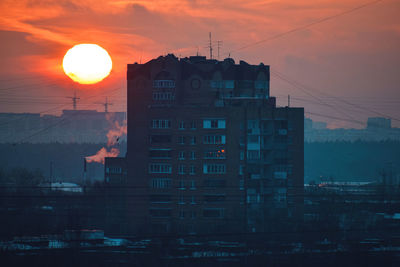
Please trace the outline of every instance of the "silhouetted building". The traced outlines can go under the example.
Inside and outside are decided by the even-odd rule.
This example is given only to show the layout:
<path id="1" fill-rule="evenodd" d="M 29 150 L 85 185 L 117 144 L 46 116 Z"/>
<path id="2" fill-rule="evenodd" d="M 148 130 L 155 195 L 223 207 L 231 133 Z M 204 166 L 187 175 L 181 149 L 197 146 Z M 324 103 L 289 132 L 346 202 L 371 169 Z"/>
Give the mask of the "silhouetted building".
<path id="1" fill-rule="evenodd" d="M 98 112 L 95 110 L 63 110 L 61 116 L 47 115 L 42 116 L 38 113 L 0 113 L 0 123 L 3 127 L 0 127 L 0 143 L 16 143 L 20 142 L 39 143 L 50 143 L 54 142 L 67 143 L 103 143 L 107 142 L 107 133 L 117 121 L 122 126 L 126 118 L 126 112 Z"/>
<path id="2" fill-rule="evenodd" d="M 367 129 L 382 129 L 391 129 L 391 120 L 390 118 L 378 117 L 369 117 L 367 123 Z"/>
<path id="3" fill-rule="evenodd" d="M 302 217 L 303 190 L 304 108 L 276 107 L 275 98 L 270 96 L 270 68 L 264 65 L 250 65 L 243 61 L 237 64 L 230 57 L 222 61 L 210 60 L 200 56 L 179 59 L 172 55 L 159 57 L 144 64 L 129 64 L 127 73 L 128 91 L 128 139 L 127 152 L 128 180 L 128 205 L 131 229 L 136 233 L 189 233 L 263 231 L 272 223 L 284 223 L 291 219 L 296 220 Z"/>

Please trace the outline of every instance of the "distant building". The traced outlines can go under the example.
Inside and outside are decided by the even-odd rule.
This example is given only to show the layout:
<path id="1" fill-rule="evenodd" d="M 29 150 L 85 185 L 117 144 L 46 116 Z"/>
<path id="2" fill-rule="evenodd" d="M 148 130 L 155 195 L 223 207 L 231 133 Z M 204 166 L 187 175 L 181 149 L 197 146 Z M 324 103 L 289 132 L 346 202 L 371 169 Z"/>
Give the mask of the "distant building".
<path id="1" fill-rule="evenodd" d="M 1 143 L 14 143 L 18 142 L 39 143 L 50 143 L 54 142 L 65 143 L 103 143 L 107 142 L 107 131 L 112 128 L 113 124 L 118 122 L 121 126 L 126 119 L 126 112 L 98 112 L 95 110 L 63 110 L 61 116 L 33 114 L 27 113 L 0 113 L 0 140 Z"/>
<path id="2" fill-rule="evenodd" d="M 127 157 L 129 193 L 127 197 L 131 230 L 137 233 L 188 233 L 265 231 L 271 223 L 285 223 L 289 220 L 302 219 L 304 162 L 304 112 L 303 108 L 276 107 L 275 98 L 270 96 L 270 68 L 264 65 L 250 65 L 243 61 L 237 64 L 230 57 L 222 61 L 210 60 L 200 56 L 179 59 L 172 55 L 159 57 L 144 64 L 129 64 L 127 73 L 128 91 L 128 134 Z"/>
<path id="3" fill-rule="evenodd" d="M 325 122 L 313 121 L 312 126 L 313 129 L 319 129 L 317 130 L 326 129 L 327 127 L 327 123 Z"/>
<path id="4" fill-rule="evenodd" d="M 391 129 L 391 120 L 390 118 L 378 117 L 369 117 L 367 123 L 367 129 L 375 129 L 379 130 L 386 129 Z"/>

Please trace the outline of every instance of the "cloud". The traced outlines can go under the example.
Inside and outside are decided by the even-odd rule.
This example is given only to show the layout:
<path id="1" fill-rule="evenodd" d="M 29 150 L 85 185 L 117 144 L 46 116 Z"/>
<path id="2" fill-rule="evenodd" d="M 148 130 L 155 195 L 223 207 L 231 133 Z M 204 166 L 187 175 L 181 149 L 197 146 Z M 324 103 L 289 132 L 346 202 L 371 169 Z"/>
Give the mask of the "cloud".
<path id="1" fill-rule="evenodd" d="M 2 45 L 4 58 L 10 68 L 3 67 L 4 73 L 21 71 L 30 72 L 48 77 L 61 77 L 60 68 L 60 61 L 67 49 L 77 43 L 96 43 L 105 48 L 113 58 L 114 68 L 112 74 L 102 84 L 109 86 L 124 83 L 126 64 L 141 60 L 146 61 L 165 53 L 173 52 L 178 55 L 185 56 L 194 55 L 199 48 L 201 54 L 207 54 L 208 32 L 212 32 L 214 40 L 223 40 L 221 55 L 227 56 L 229 52 L 237 59 L 243 59 L 254 64 L 263 62 L 281 70 L 297 79 L 328 91 L 352 94 L 367 92 L 371 95 L 386 94 L 400 98 L 400 93 L 394 91 L 396 76 L 393 70 L 400 69 L 399 63 L 389 58 L 398 58 L 400 43 L 400 18 L 397 13 L 400 7 L 399 1 L 388 0 L 287 35 L 241 50 L 236 50 L 245 45 L 257 42 L 364 4 L 362 0 L 342 0 L 338 1 L 314 0 L 297 1 L 259 0 L 246 1 L 240 0 L 222 0 L 218 1 L 206 0 L 122 0 L 118 1 L 104 0 L 22 0 L 18 1 L 4 0 L 0 2 L 0 37 L 7 43 Z M 375 88 L 380 76 L 385 78 L 383 92 L 380 92 Z M 370 75 L 368 63 L 369 58 L 375 62 L 374 75 Z M 271 91 L 279 93 L 281 89 L 273 86 Z"/>

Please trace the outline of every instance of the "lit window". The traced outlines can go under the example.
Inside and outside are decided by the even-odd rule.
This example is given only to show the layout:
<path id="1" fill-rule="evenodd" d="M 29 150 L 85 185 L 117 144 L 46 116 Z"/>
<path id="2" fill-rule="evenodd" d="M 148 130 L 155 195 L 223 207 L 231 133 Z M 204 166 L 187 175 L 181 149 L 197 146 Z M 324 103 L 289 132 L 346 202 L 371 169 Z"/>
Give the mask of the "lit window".
<path id="1" fill-rule="evenodd" d="M 225 149 L 218 149 L 214 150 L 209 150 L 204 152 L 204 158 L 207 159 L 225 159 L 226 157 Z"/>
<path id="2" fill-rule="evenodd" d="M 180 121 L 179 124 L 179 129 L 183 130 L 184 128 L 185 130 L 185 122 L 184 121 Z"/>
<path id="3" fill-rule="evenodd" d="M 196 158 L 196 152 L 195 151 L 191 151 L 190 154 L 190 158 L 191 160 L 195 160 Z"/>
<path id="4" fill-rule="evenodd" d="M 179 155 L 178 156 L 179 160 L 184 160 L 185 158 L 185 152 L 183 151 L 179 151 Z"/>

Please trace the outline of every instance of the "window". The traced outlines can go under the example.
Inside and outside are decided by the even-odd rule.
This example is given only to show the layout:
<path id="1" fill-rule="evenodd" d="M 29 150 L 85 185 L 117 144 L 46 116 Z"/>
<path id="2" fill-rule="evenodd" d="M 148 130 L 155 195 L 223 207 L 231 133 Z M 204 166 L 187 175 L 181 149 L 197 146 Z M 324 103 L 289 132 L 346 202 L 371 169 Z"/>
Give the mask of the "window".
<path id="1" fill-rule="evenodd" d="M 248 138 L 248 143 L 259 143 L 259 136 L 257 135 L 249 135 Z"/>
<path id="2" fill-rule="evenodd" d="M 170 217 L 171 215 L 171 209 L 150 209 L 149 212 L 150 212 L 150 216 L 155 217 Z"/>
<path id="3" fill-rule="evenodd" d="M 156 178 L 151 180 L 151 187 L 154 188 L 163 188 L 163 189 L 167 188 L 171 188 L 171 179 L 167 178 Z"/>
<path id="4" fill-rule="evenodd" d="M 259 128 L 259 125 L 257 120 L 248 120 L 248 129 L 254 129 Z"/>
<path id="5" fill-rule="evenodd" d="M 195 160 L 196 158 L 196 152 L 195 151 L 191 151 L 190 154 L 190 158 L 191 160 Z"/>
<path id="6" fill-rule="evenodd" d="M 183 151 L 179 151 L 178 156 L 179 160 L 184 160 L 185 158 L 185 152 Z"/>
<path id="7" fill-rule="evenodd" d="M 185 181 L 184 180 L 180 180 L 179 183 L 178 189 L 183 190 L 185 189 Z"/>
<path id="8" fill-rule="evenodd" d="M 244 151 L 241 150 L 240 153 L 240 160 L 244 160 Z"/>
<path id="9" fill-rule="evenodd" d="M 167 203 L 171 202 L 171 195 L 161 194 L 158 194 L 154 195 L 150 195 L 150 202 L 155 203 Z"/>
<path id="10" fill-rule="evenodd" d="M 226 123 L 225 119 L 204 119 L 203 122 L 203 128 L 206 129 L 225 129 L 226 127 Z"/>
<path id="11" fill-rule="evenodd" d="M 152 158 L 160 158 L 158 159 L 165 158 L 171 158 L 171 150 L 169 149 L 151 149 L 149 152 L 149 156 Z"/>
<path id="12" fill-rule="evenodd" d="M 178 136 L 178 144 L 185 144 L 185 136 Z"/>
<path id="13" fill-rule="evenodd" d="M 196 166 L 192 165 L 190 167 L 190 175 L 195 175 L 195 167 Z"/>
<path id="14" fill-rule="evenodd" d="M 175 88 L 175 81 L 173 80 L 154 80 L 153 83 L 153 88 Z"/>
<path id="15" fill-rule="evenodd" d="M 216 150 L 209 150 L 204 152 L 204 158 L 207 159 L 225 159 L 225 149 L 218 149 Z"/>
<path id="16" fill-rule="evenodd" d="M 175 98 L 175 94 L 172 92 L 153 92 L 152 96 L 153 98 L 153 100 L 160 101 L 165 101 L 174 100 Z"/>
<path id="17" fill-rule="evenodd" d="M 122 168 L 118 167 L 108 167 L 110 168 L 106 168 L 106 173 L 119 174 L 123 173 L 122 172 Z"/>
<path id="18" fill-rule="evenodd" d="M 203 173 L 206 174 L 224 174 L 226 169 L 225 164 L 204 164 L 203 167 Z"/>
<path id="19" fill-rule="evenodd" d="M 192 145 L 196 144 L 196 136 L 191 136 L 190 139 L 190 144 Z"/>
<path id="20" fill-rule="evenodd" d="M 206 203 L 210 203 L 221 202 L 225 201 L 225 195 L 219 194 L 206 194 L 208 195 L 204 195 L 204 200 Z"/>
<path id="21" fill-rule="evenodd" d="M 179 213 L 179 218 L 181 219 L 185 218 L 185 212 L 182 210 L 180 210 Z"/>
<path id="22" fill-rule="evenodd" d="M 247 159 L 252 160 L 256 160 L 260 158 L 260 151 L 258 150 L 248 150 L 247 153 Z"/>
<path id="23" fill-rule="evenodd" d="M 196 121 L 194 120 L 192 120 L 190 126 L 191 129 L 196 129 Z"/>
<path id="24" fill-rule="evenodd" d="M 171 165 L 170 164 L 156 163 L 152 163 L 150 164 L 149 165 L 149 173 L 169 173 L 169 175 L 172 171 Z"/>
<path id="25" fill-rule="evenodd" d="M 239 188 L 240 190 L 244 190 L 244 179 L 240 179 L 239 182 Z"/>
<path id="26" fill-rule="evenodd" d="M 181 130 L 185 129 L 185 122 L 184 121 L 180 121 L 179 124 L 179 129 Z"/>
<path id="27" fill-rule="evenodd" d="M 209 180 L 204 180 L 203 185 L 206 188 L 222 188 L 226 187 L 226 180 L 220 179 L 207 179 Z"/>
<path id="28" fill-rule="evenodd" d="M 150 143 L 170 143 L 171 141 L 171 135 L 150 135 Z"/>
<path id="29" fill-rule="evenodd" d="M 243 175 L 244 171 L 244 167 L 245 166 L 241 165 L 239 167 L 239 175 Z"/>
<path id="30" fill-rule="evenodd" d="M 207 218 L 223 218 L 224 214 L 224 210 L 221 208 L 207 208 L 203 210 L 203 216 Z"/>
<path id="31" fill-rule="evenodd" d="M 178 204 L 185 204 L 185 200 L 183 195 L 180 195 L 179 198 Z"/>
<path id="32" fill-rule="evenodd" d="M 195 190 L 196 189 L 195 180 L 191 180 L 190 187 L 191 190 Z"/>
<path id="33" fill-rule="evenodd" d="M 178 166 L 178 174 L 185 174 L 185 165 L 181 165 L 183 164 L 179 165 Z"/>
<path id="34" fill-rule="evenodd" d="M 170 120 L 158 119 L 154 119 L 156 120 L 152 120 L 152 128 L 155 129 L 164 129 L 169 128 L 171 127 L 171 123 Z"/>
<path id="35" fill-rule="evenodd" d="M 226 143 L 226 139 L 225 135 L 205 135 L 203 138 L 203 143 L 206 144 L 224 144 Z"/>
<path id="36" fill-rule="evenodd" d="M 255 89 L 267 89 L 269 88 L 269 84 L 268 81 L 265 81 L 261 80 L 259 81 L 255 81 L 255 85 L 254 83 Z"/>

